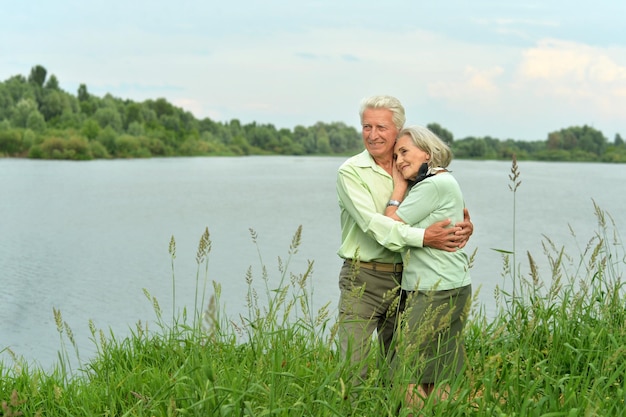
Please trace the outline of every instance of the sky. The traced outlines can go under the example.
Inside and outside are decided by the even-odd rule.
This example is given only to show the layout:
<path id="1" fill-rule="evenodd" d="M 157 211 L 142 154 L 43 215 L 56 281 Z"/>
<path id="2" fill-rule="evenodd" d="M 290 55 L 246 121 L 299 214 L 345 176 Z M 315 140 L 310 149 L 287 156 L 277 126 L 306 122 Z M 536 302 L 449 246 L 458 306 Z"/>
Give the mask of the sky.
<path id="1" fill-rule="evenodd" d="M 0 82 L 16 75 L 28 76 L 33 66 L 41 65 L 57 78 L 62 89 L 76 96 L 79 84 L 85 84 L 91 94 L 139 101 L 162 98 L 200 117 L 224 123 L 236 118 L 243 123 L 256 122 L 291 129 L 298 125 L 339 122 L 359 128 L 359 101 L 369 95 L 388 94 L 398 97 L 406 108 L 407 124 L 439 123 L 457 138 L 490 136 L 502 140 L 545 140 L 550 132 L 573 126 L 588 125 L 601 130 L 611 143 L 617 133 L 626 136 L 626 2 L 617 0 L 517 0 L 427 1 L 419 0 L 289 0 L 177 1 L 155 0 L 36 0 L 23 2 L 0 0 Z"/>

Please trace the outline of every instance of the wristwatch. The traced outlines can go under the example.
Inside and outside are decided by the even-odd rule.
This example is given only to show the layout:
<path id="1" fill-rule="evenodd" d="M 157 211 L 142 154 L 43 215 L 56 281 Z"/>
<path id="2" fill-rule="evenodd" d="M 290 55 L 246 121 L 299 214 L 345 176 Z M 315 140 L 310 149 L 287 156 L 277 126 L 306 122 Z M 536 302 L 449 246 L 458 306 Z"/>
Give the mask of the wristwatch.
<path id="1" fill-rule="evenodd" d="M 387 204 L 387 206 L 394 206 L 399 207 L 401 203 L 400 201 L 396 200 L 389 200 Z"/>

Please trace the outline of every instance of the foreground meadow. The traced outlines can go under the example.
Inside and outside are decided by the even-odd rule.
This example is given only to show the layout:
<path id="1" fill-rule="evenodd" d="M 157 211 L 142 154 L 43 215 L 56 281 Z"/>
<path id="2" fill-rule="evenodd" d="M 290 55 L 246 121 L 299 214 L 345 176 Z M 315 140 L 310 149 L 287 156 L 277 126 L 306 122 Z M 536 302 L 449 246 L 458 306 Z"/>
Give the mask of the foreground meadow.
<path id="1" fill-rule="evenodd" d="M 353 387 L 348 381 L 352 370 L 337 354 L 334 335 L 335 318 L 328 306 L 312 312 L 311 287 L 312 261 L 305 272 L 290 272 L 290 261 L 300 247 L 301 227 L 295 232 L 287 256 L 274 274 L 263 268 L 261 277 L 246 276 L 249 292 L 241 300 L 248 306 L 246 317 L 228 318 L 220 304 L 220 285 L 210 283 L 207 270 L 211 244 L 208 229 L 202 234 L 197 251 L 196 297 L 190 310 L 173 308 L 173 317 L 163 317 L 159 301 L 144 291 L 155 312 L 154 330 L 141 322 L 123 339 L 89 325 L 97 355 L 77 368 L 71 366 L 77 352 L 72 332 L 59 311 L 53 311 L 61 340 L 58 364 L 50 371 L 29 368 L 25 361 L 15 355 L 10 363 L 0 363 L 0 416 L 408 416 L 414 411 L 401 406 L 403 380 L 386 383 L 377 370 L 375 352 L 367 360 L 372 372 L 365 383 Z M 468 362 L 462 375 L 449 382 L 453 393 L 450 399 L 437 403 L 427 401 L 419 416 L 626 416 L 626 313 L 623 273 L 626 260 L 623 245 L 611 217 L 596 206 L 598 229 L 581 252 L 572 257 L 546 238 L 541 256 L 547 257 L 551 270 L 548 276 L 540 276 L 530 252 L 522 257 L 531 273 L 523 275 L 518 272 L 521 264 L 514 252 L 503 251 L 503 282 L 509 283 L 495 294 L 498 314 L 490 320 L 479 306 L 472 306 L 465 332 Z M 174 267 L 177 246 L 173 237 L 170 243 L 173 294 L 177 288 Z M 519 185 L 514 174 L 512 191 Z M 252 239 L 256 245 L 256 233 L 251 230 Z"/>

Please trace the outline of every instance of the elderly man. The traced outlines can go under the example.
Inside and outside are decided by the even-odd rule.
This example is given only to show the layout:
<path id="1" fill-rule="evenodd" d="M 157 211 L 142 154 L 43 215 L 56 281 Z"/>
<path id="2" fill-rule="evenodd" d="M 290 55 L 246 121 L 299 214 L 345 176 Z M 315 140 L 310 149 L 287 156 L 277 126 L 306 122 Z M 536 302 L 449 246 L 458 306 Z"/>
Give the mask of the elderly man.
<path id="1" fill-rule="evenodd" d="M 407 246 L 420 247 L 426 246 L 451 251 L 464 246 L 473 231 L 473 227 L 466 209 L 463 222 L 451 226 L 449 220 L 433 224 L 426 229 L 413 228 L 408 225 L 388 219 L 390 232 L 383 241 L 377 241 L 369 231 L 371 220 L 377 214 L 383 213 L 388 205 L 400 205 L 399 201 L 389 199 L 394 190 L 404 187 L 404 192 L 395 195 L 404 195 L 407 186 L 405 182 L 394 183 L 392 176 L 394 167 L 394 147 L 396 139 L 406 120 L 403 106 L 396 98 L 389 96 L 374 96 L 362 100 L 360 111 L 362 134 L 365 150 L 344 162 L 338 170 L 337 181 L 337 190 L 341 216 L 342 242 L 337 254 L 344 259 L 339 278 L 340 293 L 338 327 L 338 336 L 342 356 L 361 368 L 355 371 L 362 380 L 367 376 L 367 365 L 363 359 L 368 355 L 372 336 L 375 330 L 384 355 L 389 353 L 398 314 L 397 307 L 397 297 L 403 269 L 401 255 L 398 251 Z"/>

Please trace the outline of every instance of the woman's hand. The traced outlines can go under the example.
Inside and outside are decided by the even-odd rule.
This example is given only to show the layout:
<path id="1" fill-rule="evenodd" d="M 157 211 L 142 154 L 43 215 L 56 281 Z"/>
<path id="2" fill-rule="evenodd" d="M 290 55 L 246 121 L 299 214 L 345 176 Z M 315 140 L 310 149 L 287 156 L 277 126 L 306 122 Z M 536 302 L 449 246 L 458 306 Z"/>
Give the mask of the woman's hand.
<path id="1" fill-rule="evenodd" d="M 401 201 L 404 199 L 406 192 L 408 188 L 408 181 L 404 178 L 402 174 L 398 169 L 396 165 L 395 159 L 392 164 L 392 176 L 394 185 L 394 189 L 392 194 L 391 199 Z"/>

